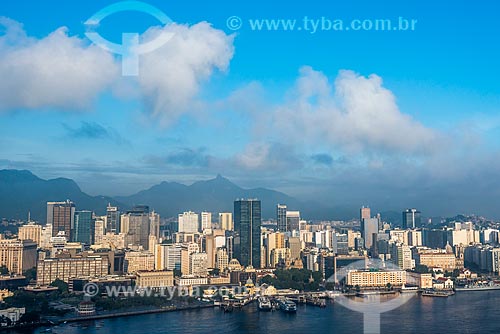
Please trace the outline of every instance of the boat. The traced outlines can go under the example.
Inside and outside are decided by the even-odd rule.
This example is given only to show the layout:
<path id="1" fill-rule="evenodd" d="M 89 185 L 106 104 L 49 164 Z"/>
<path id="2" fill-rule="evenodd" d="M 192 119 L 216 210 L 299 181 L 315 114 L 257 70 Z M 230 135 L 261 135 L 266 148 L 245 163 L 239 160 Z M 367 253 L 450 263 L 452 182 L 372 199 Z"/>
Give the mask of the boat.
<path id="1" fill-rule="evenodd" d="M 272 309 L 272 305 L 270 300 L 269 299 L 269 298 L 263 296 L 258 298 L 258 306 L 259 310 L 264 311 L 269 311 Z"/>
<path id="2" fill-rule="evenodd" d="M 286 298 L 279 300 L 280 309 L 284 311 L 289 313 L 293 313 L 296 312 L 297 308 L 296 304 L 292 301 Z"/>
<path id="3" fill-rule="evenodd" d="M 447 291 L 426 290 L 425 290 L 421 293 L 422 296 L 433 297 L 448 297 L 454 295 L 454 291 L 451 290 Z"/>
<path id="4" fill-rule="evenodd" d="M 483 291 L 496 290 L 500 290 L 500 285 L 494 284 L 488 284 L 484 285 L 470 285 L 460 286 L 455 287 L 455 291 Z"/>

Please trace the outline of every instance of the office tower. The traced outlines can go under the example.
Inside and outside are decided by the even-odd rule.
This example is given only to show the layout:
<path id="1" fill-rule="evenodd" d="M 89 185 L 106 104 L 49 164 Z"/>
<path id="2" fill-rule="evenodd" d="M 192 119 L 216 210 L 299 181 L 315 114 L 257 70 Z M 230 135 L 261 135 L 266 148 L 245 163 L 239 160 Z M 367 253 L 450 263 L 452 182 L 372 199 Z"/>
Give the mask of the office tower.
<path id="1" fill-rule="evenodd" d="M 292 260 L 299 259 L 301 254 L 302 248 L 302 243 L 300 239 L 300 237 L 292 237 L 288 238 L 288 248 L 290 248 L 290 255 Z"/>
<path id="2" fill-rule="evenodd" d="M 53 233 L 53 229 L 51 224 L 48 224 L 42 227 L 40 243 L 39 247 L 43 249 L 47 249 L 51 247 L 50 243 L 53 236 L 52 233 Z"/>
<path id="3" fill-rule="evenodd" d="M 271 233 L 267 234 L 265 241 L 266 249 L 266 267 L 272 267 L 271 262 L 271 254 L 274 249 L 280 249 L 285 248 L 285 234 L 283 233 L 278 232 L 274 233 Z"/>
<path id="4" fill-rule="evenodd" d="M 286 205 L 278 204 L 277 207 L 277 227 L 278 231 L 284 232 L 288 231 L 287 220 L 286 214 L 287 212 L 287 207 Z"/>
<path id="5" fill-rule="evenodd" d="M 121 222 L 120 217 L 120 212 L 117 207 L 114 207 L 109 204 L 108 203 L 106 218 L 106 232 L 116 234 L 120 233 L 120 226 Z"/>
<path id="6" fill-rule="evenodd" d="M 190 243 L 186 245 L 182 245 L 181 254 L 181 271 L 182 275 L 191 275 L 192 273 L 191 259 L 191 255 L 195 253 L 199 253 L 200 249 L 198 244 L 194 243 Z"/>
<path id="7" fill-rule="evenodd" d="M 181 258 L 182 244 L 160 244 L 156 245 L 155 262 L 155 268 L 158 270 L 181 270 Z"/>
<path id="8" fill-rule="evenodd" d="M 18 236 L 19 240 L 31 240 L 37 244 L 38 245 L 40 245 L 42 229 L 41 225 L 30 222 L 28 224 L 20 226 L 18 232 Z"/>
<path id="9" fill-rule="evenodd" d="M 179 231 L 177 232 L 184 233 L 197 233 L 199 229 L 199 221 L 198 214 L 190 211 L 178 215 L 178 219 Z"/>
<path id="10" fill-rule="evenodd" d="M 212 216 L 211 212 L 201 212 L 201 231 L 205 230 L 206 229 L 210 229 L 212 224 Z"/>
<path id="11" fill-rule="evenodd" d="M 154 254 L 148 251 L 131 251 L 125 253 L 125 258 L 124 269 L 127 273 L 131 274 L 140 271 L 150 271 L 154 270 L 155 262 L 155 258 Z"/>
<path id="12" fill-rule="evenodd" d="M 235 230 L 239 232 L 239 238 L 240 240 L 238 252 L 236 256 L 242 266 L 252 266 L 255 268 L 261 268 L 261 204 L 260 200 L 254 199 L 241 199 L 234 202 L 234 216 Z"/>
<path id="13" fill-rule="evenodd" d="M 414 209 L 406 209 L 402 214 L 402 225 L 403 229 L 413 229 L 421 226 L 421 212 L 416 209 L 412 208 Z"/>
<path id="14" fill-rule="evenodd" d="M 371 218 L 371 211 L 369 207 L 362 206 L 362 208 L 360 210 L 360 221 L 362 224 L 363 219 L 367 219 Z"/>
<path id="15" fill-rule="evenodd" d="M 66 236 L 71 239 L 72 234 L 72 230 L 74 226 L 75 204 L 68 200 L 64 202 L 47 202 L 47 224 L 51 224 L 53 229 L 52 236 L 56 236 L 59 231 L 64 231 Z"/>
<path id="16" fill-rule="evenodd" d="M 398 266 L 401 270 L 412 270 L 415 266 L 415 261 L 412 257 L 412 251 L 410 247 L 406 245 L 398 244 L 393 244 L 391 251 L 391 261 Z"/>
<path id="17" fill-rule="evenodd" d="M 230 231 L 234 230 L 233 221 L 233 217 L 232 213 L 228 212 L 224 212 L 226 213 L 219 213 L 219 221 L 220 227 L 222 230 L 226 230 Z"/>
<path id="18" fill-rule="evenodd" d="M 225 230 L 212 230 L 212 233 L 205 236 L 205 250 L 207 254 L 208 258 L 208 268 L 216 268 L 216 252 L 218 248 L 225 247 Z"/>
<path id="19" fill-rule="evenodd" d="M 76 211 L 74 220 L 73 241 L 79 242 L 85 244 L 90 245 L 94 243 L 94 230 L 95 230 L 93 222 L 92 211 Z"/>
<path id="20" fill-rule="evenodd" d="M 373 239 L 373 234 L 377 234 L 378 232 L 378 219 L 376 218 L 363 218 L 361 225 L 362 236 L 364 240 L 364 246 L 366 249 L 370 249 L 372 245 Z"/>
<path id="21" fill-rule="evenodd" d="M 125 214 L 121 216 L 121 229 L 122 233 L 125 233 L 125 241 L 126 245 L 139 245 L 146 249 L 147 249 L 149 245 L 150 225 L 149 208 L 146 206 L 137 206 L 132 209 Z"/>
<path id="22" fill-rule="evenodd" d="M 11 274 L 23 274 L 27 270 L 36 267 L 37 247 L 36 243 L 30 240 L 2 239 L 0 242 L 0 266 L 5 266 Z"/>
<path id="23" fill-rule="evenodd" d="M 96 219 L 94 223 L 94 243 L 97 244 L 101 244 L 103 240 L 103 238 L 105 234 L 105 223 L 104 219 Z"/>
<path id="24" fill-rule="evenodd" d="M 219 269 L 220 272 L 224 271 L 228 266 L 229 262 L 229 257 L 227 251 L 227 249 L 223 247 L 219 248 L 218 247 L 216 254 L 216 268 Z"/>
<path id="25" fill-rule="evenodd" d="M 300 226 L 300 212 L 298 211 L 286 211 L 286 219 L 287 231 L 298 231 Z"/>
<path id="26" fill-rule="evenodd" d="M 332 234 L 333 242 L 332 240 L 333 248 L 333 252 L 340 255 L 349 255 L 348 236 L 347 234 L 333 233 Z"/>
<path id="27" fill-rule="evenodd" d="M 151 235 L 158 239 L 159 237 L 160 239 L 160 215 L 153 210 L 149 215 L 150 231 L 150 235 Z"/>

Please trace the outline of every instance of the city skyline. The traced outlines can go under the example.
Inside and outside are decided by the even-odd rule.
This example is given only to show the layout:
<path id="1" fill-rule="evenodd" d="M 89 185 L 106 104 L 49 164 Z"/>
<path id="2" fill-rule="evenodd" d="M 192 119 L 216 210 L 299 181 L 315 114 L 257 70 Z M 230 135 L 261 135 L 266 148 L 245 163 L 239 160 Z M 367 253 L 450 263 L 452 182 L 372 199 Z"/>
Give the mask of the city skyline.
<path id="1" fill-rule="evenodd" d="M 498 76 L 498 26 L 493 24 L 496 3 L 487 11 L 460 1 L 436 6 L 427 1 L 414 5 L 391 1 L 383 7 L 364 0 L 351 3 L 307 3 L 281 8 L 258 1 L 251 5 L 228 3 L 216 9 L 196 1 L 167 5 L 161 1 L 150 1 L 179 25 L 170 28 L 177 34 L 168 46 L 142 58 L 144 70 L 137 79 L 120 77 L 120 59 L 91 45 L 82 23 L 110 1 L 77 3 L 70 7 L 57 1 L 38 3 L 22 1 L 2 5 L 0 46 L 1 74 L 10 76 L 9 85 L 0 86 L 0 168 L 28 169 L 45 178 L 68 177 L 76 180 L 91 195 L 127 195 L 166 180 L 188 184 L 220 173 L 245 187 L 266 187 L 279 190 L 298 198 L 342 205 L 365 202 L 377 207 L 417 207 L 430 214 L 468 212 L 500 217 L 493 199 L 500 195 L 498 183 L 500 172 L 494 163 L 498 156 L 498 86 L 494 78 Z M 253 31 L 249 19 L 274 18 L 306 19 L 403 18 L 419 20 L 414 31 L 385 32 L 377 31 L 343 32 Z M 156 21 L 131 12 L 104 20 L 98 31 L 113 40 L 119 40 L 124 30 L 152 33 Z M 227 18 L 240 15 L 245 25 L 236 32 L 227 27 Z M 55 44 L 72 57 L 46 57 Z M 39 70 L 50 65 L 56 79 L 47 80 Z M 31 98 L 12 92 L 12 87 L 27 87 Z M 74 59 L 80 59 L 80 71 L 75 71 Z M 162 100 L 154 93 L 161 90 Z M 22 10 L 29 5 L 32 11 Z"/>

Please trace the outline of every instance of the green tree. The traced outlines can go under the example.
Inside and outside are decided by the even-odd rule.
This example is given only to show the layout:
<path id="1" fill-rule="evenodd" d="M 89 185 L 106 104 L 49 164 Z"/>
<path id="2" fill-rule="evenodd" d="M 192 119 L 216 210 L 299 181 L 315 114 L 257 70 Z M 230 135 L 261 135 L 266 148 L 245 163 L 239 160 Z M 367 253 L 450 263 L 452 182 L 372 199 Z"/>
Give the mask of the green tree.
<path id="1" fill-rule="evenodd" d="M 9 273 L 9 272 L 8 268 L 4 265 L 0 266 L 0 275 L 8 275 Z"/>
<path id="2" fill-rule="evenodd" d="M 50 286 L 57 287 L 59 291 L 59 292 L 63 293 L 67 293 L 69 291 L 68 288 L 68 284 L 65 282 L 59 279 L 57 279 L 51 283 Z"/>

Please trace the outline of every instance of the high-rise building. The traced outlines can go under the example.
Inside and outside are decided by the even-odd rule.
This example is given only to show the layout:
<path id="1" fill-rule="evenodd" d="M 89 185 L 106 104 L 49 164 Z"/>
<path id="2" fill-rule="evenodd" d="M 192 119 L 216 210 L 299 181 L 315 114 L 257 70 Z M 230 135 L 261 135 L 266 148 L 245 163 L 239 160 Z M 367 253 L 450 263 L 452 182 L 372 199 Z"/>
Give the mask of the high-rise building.
<path id="1" fill-rule="evenodd" d="M 212 216 L 211 212 L 201 212 L 201 231 L 205 230 L 206 229 L 210 229 L 212 224 Z"/>
<path id="2" fill-rule="evenodd" d="M 377 234 L 378 232 L 378 219 L 376 218 L 363 218 L 361 225 L 362 236 L 364 240 L 364 245 L 366 249 L 370 249 L 372 247 L 373 239 L 373 234 Z"/>
<path id="3" fill-rule="evenodd" d="M 278 231 L 284 232 L 288 231 L 287 220 L 287 206 L 282 204 L 278 204 L 277 207 L 277 227 Z"/>
<path id="4" fill-rule="evenodd" d="M 51 247 L 51 239 L 53 236 L 53 231 L 52 224 L 48 224 L 42 227 L 40 243 L 39 247 L 43 249 L 47 249 Z"/>
<path id="5" fill-rule="evenodd" d="M 94 229 L 95 231 L 94 223 L 91 211 L 76 211 L 74 220 L 73 241 L 74 241 L 90 245 L 94 243 Z"/>
<path id="6" fill-rule="evenodd" d="M 285 234 L 280 232 L 275 232 L 277 233 L 271 233 L 267 234 L 265 241 L 266 249 L 266 267 L 274 267 L 271 263 L 271 254 L 274 249 L 280 249 L 285 248 Z"/>
<path id="7" fill-rule="evenodd" d="M 120 212 L 117 207 L 114 207 L 109 204 L 108 204 L 106 216 L 107 217 L 106 222 L 106 232 L 116 234 L 120 233 L 120 227 L 121 223 L 120 216 Z"/>
<path id="8" fill-rule="evenodd" d="M 402 225 L 403 229 L 413 229 L 421 226 L 421 212 L 414 208 L 412 209 L 406 209 L 402 214 Z"/>
<path id="9" fill-rule="evenodd" d="M 360 221 L 362 224 L 363 219 L 367 219 L 371 218 L 371 211 L 369 207 L 362 206 L 360 210 Z"/>
<path id="10" fill-rule="evenodd" d="M 153 210 L 149 215 L 150 233 L 150 235 L 156 237 L 157 239 L 160 238 L 160 215 Z"/>
<path id="11" fill-rule="evenodd" d="M 252 266 L 255 268 L 261 268 L 261 204 L 260 200 L 254 199 L 239 199 L 234 202 L 234 214 L 235 230 L 239 232 L 239 238 L 240 240 L 238 252 L 236 256 L 242 266 Z"/>
<path id="12" fill-rule="evenodd" d="M 148 249 L 149 245 L 150 225 L 150 220 L 149 207 L 145 206 L 138 206 L 133 208 L 133 210 L 127 211 L 127 213 L 121 216 L 121 226 L 120 228 L 123 233 L 125 233 L 125 243 L 128 245 L 138 245 L 143 246 L 144 249 Z"/>
<path id="13" fill-rule="evenodd" d="M 74 225 L 75 204 L 68 200 L 64 202 L 47 202 L 47 224 L 51 224 L 53 229 L 52 232 L 52 236 L 56 236 L 59 231 L 64 231 L 66 236 L 71 239 L 72 234 L 72 230 Z"/>
<path id="14" fill-rule="evenodd" d="M 189 211 L 178 215 L 178 219 L 179 231 L 177 232 L 186 233 L 197 233 L 199 229 L 199 215 L 193 212 Z"/>
<path id="15" fill-rule="evenodd" d="M 287 231 L 298 231 L 300 227 L 300 212 L 298 211 L 287 211 L 286 213 Z"/>
<path id="16" fill-rule="evenodd" d="M 223 248 L 218 248 L 216 254 L 216 268 L 218 268 L 221 272 L 225 270 L 228 266 L 229 262 L 229 257 L 226 248 L 225 248 L 221 247 Z"/>
<path id="17" fill-rule="evenodd" d="M 181 270 L 181 256 L 182 244 L 160 244 L 155 246 L 155 270 Z"/>
<path id="18" fill-rule="evenodd" d="M 28 223 L 28 224 L 20 226 L 18 232 L 18 238 L 21 240 L 31 240 L 37 244 L 38 245 L 40 245 L 42 229 L 42 225 L 36 224 L 32 222 Z"/>
<path id="19" fill-rule="evenodd" d="M 37 251 L 37 247 L 36 243 L 30 240 L 2 239 L 4 240 L 0 240 L 0 266 L 5 266 L 11 274 L 22 274 L 23 272 L 36 266 Z"/>
<path id="20" fill-rule="evenodd" d="M 104 219 L 96 219 L 94 223 L 94 243 L 97 244 L 101 244 L 103 240 L 104 235 L 106 234 L 105 231 L 105 223 Z"/>
<path id="21" fill-rule="evenodd" d="M 223 212 L 225 213 L 219 213 L 219 220 L 220 228 L 223 230 L 227 230 L 231 231 L 234 230 L 233 221 L 233 217 L 232 213 L 228 212 Z"/>

